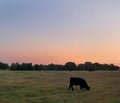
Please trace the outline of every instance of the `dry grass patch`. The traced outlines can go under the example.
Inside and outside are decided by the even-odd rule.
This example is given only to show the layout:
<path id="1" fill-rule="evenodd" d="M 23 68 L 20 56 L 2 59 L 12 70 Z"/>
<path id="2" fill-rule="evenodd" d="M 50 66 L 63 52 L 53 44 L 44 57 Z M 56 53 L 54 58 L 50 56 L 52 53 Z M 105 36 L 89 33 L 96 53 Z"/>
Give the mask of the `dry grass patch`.
<path id="1" fill-rule="evenodd" d="M 120 72 L 94 71 L 95 72 L 73 71 L 26 71 L 0 71 L 0 103 L 120 103 Z M 69 80 L 69 78 L 72 76 L 81 77 L 86 79 L 89 85 L 91 86 L 91 90 L 89 91 L 79 90 L 79 87 L 75 87 L 75 89 L 73 92 L 68 90 Z"/>

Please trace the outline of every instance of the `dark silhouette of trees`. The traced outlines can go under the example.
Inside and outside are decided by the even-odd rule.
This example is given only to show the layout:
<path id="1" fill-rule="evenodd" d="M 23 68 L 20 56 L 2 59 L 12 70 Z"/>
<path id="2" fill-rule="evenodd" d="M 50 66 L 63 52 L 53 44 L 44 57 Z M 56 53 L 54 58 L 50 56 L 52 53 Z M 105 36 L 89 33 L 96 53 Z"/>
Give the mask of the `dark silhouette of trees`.
<path id="1" fill-rule="evenodd" d="M 10 70 L 17 70 L 16 67 L 17 67 L 16 63 L 12 63 L 10 67 Z"/>
<path id="2" fill-rule="evenodd" d="M 72 70 L 76 70 L 77 67 L 75 63 L 73 62 L 68 62 L 64 65 L 64 69 L 67 70 L 71 71 Z"/>
<path id="3" fill-rule="evenodd" d="M 48 70 L 62 70 L 63 66 L 62 65 L 52 64 L 54 63 L 50 64 L 47 66 Z"/>
<path id="4" fill-rule="evenodd" d="M 94 68 L 95 70 L 99 70 L 102 69 L 102 64 L 95 62 L 97 63 L 93 63 Z"/>
<path id="5" fill-rule="evenodd" d="M 10 70 L 33 70 L 33 68 L 32 63 L 25 63 L 19 64 L 18 62 L 16 63 L 12 63 L 10 67 Z"/>
<path id="6" fill-rule="evenodd" d="M 22 65 L 20 65 L 20 69 L 23 70 L 33 70 L 32 63 L 22 63 Z"/>
<path id="7" fill-rule="evenodd" d="M 78 70 L 86 70 L 86 68 L 84 64 L 78 64 L 77 69 Z"/>
<path id="8" fill-rule="evenodd" d="M 35 64 L 33 67 L 33 70 L 42 70 L 42 65 Z"/>
<path id="9" fill-rule="evenodd" d="M 90 62 L 85 62 L 85 69 L 90 71 L 94 71 L 94 67 L 92 63 Z"/>
<path id="10" fill-rule="evenodd" d="M 21 64 L 17 62 L 18 63 L 12 63 L 10 67 L 7 63 L 4 63 L 0 62 L 0 70 L 8 70 L 6 69 L 13 70 L 69 70 L 69 71 L 73 70 L 77 70 L 82 71 L 80 70 L 89 71 L 95 71 L 102 70 L 106 71 L 104 70 L 108 71 L 108 70 L 110 71 L 117 70 L 115 71 L 120 70 L 120 67 L 113 64 L 102 64 L 95 62 L 97 63 L 87 62 L 83 63 L 85 64 L 79 64 L 77 65 L 73 62 L 66 62 L 65 65 L 55 64 L 52 63 L 47 65 L 39 64 L 32 65 L 32 63 L 23 63 Z"/>
<path id="11" fill-rule="evenodd" d="M 9 65 L 6 63 L 4 63 L 0 62 L 0 70 L 4 70 L 9 68 Z"/>
<path id="12" fill-rule="evenodd" d="M 113 65 L 115 64 L 102 64 L 95 62 L 97 63 L 85 62 L 85 64 L 79 64 L 77 67 L 78 70 L 83 70 L 90 71 L 103 70 L 111 70 L 109 71 L 116 70 L 120 70 L 120 67 L 118 66 Z"/>

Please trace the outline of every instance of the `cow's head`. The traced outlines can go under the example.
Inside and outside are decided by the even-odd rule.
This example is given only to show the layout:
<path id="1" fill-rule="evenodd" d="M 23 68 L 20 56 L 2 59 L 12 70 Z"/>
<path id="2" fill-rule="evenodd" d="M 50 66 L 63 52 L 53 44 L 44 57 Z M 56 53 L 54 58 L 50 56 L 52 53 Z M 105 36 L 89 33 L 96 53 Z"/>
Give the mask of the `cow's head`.
<path id="1" fill-rule="evenodd" d="M 90 89 L 89 85 L 87 88 L 86 86 L 86 90 L 90 90 Z"/>

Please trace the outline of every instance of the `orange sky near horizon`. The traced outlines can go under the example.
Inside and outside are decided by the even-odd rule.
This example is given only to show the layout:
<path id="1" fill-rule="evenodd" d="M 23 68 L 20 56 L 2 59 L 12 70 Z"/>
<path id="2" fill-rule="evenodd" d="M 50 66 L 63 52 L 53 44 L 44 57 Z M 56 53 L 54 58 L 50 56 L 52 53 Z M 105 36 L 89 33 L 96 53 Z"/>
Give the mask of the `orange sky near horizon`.
<path id="1" fill-rule="evenodd" d="M 41 48 L 36 48 L 32 43 L 33 47 L 32 46 L 24 45 L 24 48 L 22 45 L 17 47 L 7 48 L 8 49 L 5 53 L 3 50 L 3 57 L 7 57 L 2 59 L 5 60 L 7 58 L 8 61 L 15 62 L 21 62 L 19 63 L 26 62 L 30 62 L 34 64 L 48 64 L 52 63 L 57 64 L 64 64 L 69 61 L 75 62 L 76 64 L 83 63 L 89 61 L 94 63 L 95 62 L 111 64 L 112 63 L 116 65 L 120 65 L 120 63 L 118 62 L 120 58 L 120 55 L 118 55 L 120 52 L 119 48 L 118 50 L 116 45 L 116 47 L 111 46 L 107 47 L 106 46 L 101 48 L 97 47 L 97 49 L 93 47 L 94 48 L 88 47 L 86 48 L 85 46 L 84 49 L 81 45 L 81 47 L 75 47 L 74 45 L 70 47 L 65 47 L 67 46 L 62 47 L 58 46 L 58 47 L 53 46 L 47 47 L 48 46 Z"/>

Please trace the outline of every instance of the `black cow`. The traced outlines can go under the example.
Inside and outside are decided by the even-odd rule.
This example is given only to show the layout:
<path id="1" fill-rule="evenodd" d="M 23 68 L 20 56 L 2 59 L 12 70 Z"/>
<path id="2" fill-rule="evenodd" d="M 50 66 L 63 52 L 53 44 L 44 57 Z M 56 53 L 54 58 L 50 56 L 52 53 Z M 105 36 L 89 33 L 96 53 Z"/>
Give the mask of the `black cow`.
<path id="1" fill-rule="evenodd" d="M 80 89 L 84 89 L 85 87 L 86 90 L 90 90 L 90 88 L 87 83 L 85 79 L 81 78 L 73 77 L 70 78 L 69 91 L 70 89 L 74 90 L 73 86 L 76 85 L 76 86 L 79 85 L 80 87 Z"/>

